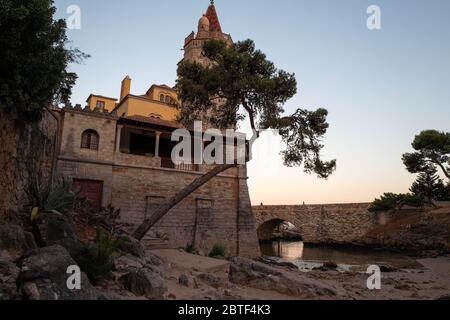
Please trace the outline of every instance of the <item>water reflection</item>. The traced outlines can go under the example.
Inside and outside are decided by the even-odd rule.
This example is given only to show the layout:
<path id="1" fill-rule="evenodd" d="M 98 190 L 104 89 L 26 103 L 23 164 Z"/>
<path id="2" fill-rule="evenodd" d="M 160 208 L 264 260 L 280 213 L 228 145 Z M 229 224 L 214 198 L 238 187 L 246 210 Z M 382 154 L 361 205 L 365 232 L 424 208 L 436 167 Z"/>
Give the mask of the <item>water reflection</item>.
<path id="1" fill-rule="evenodd" d="M 261 244 L 261 248 L 262 254 L 266 256 L 279 258 L 297 263 L 302 261 L 317 262 L 321 263 L 331 261 L 344 265 L 354 265 L 377 264 L 388 263 L 395 266 L 404 266 L 405 264 L 414 263 L 414 260 L 402 255 L 393 253 L 366 249 L 353 249 L 343 248 L 321 247 L 310 247 L 301 242 L 274 241 Z"/>
<path id="2" fill-rule="evenodd" d="M 293 260 L 302 259 L 303 255 L 304 247 L 304 242 L 292 242 L 274 241 L 269 243 L 262 243 L 261 247 L 263 255 L 273 257 L 279 257 L 284 259 Z"/>

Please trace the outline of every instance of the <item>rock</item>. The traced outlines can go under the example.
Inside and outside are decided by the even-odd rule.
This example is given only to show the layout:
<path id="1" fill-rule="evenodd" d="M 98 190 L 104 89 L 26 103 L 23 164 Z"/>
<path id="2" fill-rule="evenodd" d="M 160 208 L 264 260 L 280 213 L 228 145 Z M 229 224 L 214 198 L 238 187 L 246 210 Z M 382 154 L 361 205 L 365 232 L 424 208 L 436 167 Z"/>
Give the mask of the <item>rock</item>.
<path id="1" fill-rule="evenodd" d="M 5 251 L 0 251 L 0 300 L 12 300 L 16 298 L 17 292 L 16 282 L 20 271 L 14 263 L 12 257 Z"/>
<path id="2" fill-rule="evenodd" d="M 259 259 L 261 260 L 260 261 L 267 264 L 272 265 L 290 268 L 290 269 L 297 270 L 299 269 L 298 266 L 291 262 L 283 261 L 279 261 L 278 259 L 269 257 L 263 257 Z"/>
<path id="3" fill-rule="evenodd" d="M 389 265 L 381 265 L 380 267 L 380 271 L 384 273 L 389 273 L 398 271 L 397 270 L 397 269 Z"/>
<path id="4" fill-rule="evenodd" d="M 263 290 L 275 291 L 279 293 L 304 299 L 311 299 L 323 297 L 332 297 L 336 296 L 336 290 L 318 280 L 309 279 L 307 276 L 300 274 L 294 274 L 284 271 L 280 271 L 263 263 L 240 257 L 231 260 L 229 278 L 232 283 L 239 285 L 247 286 Z"/>
<path id="5" fill-rule="evenodd" d="M 120 257 L 115 260 L 115 268 L 117 272 L 122 272 L 129 273 L 130 271 L 134 271 L 142 269 L 145 265 L 146 263 L 147 262 L 134 256 L 130 254 L 129 255 L 123 256 Z"/>
<path id="6" fill-rule="evenodd" d="M 91 284 L 86 274 L 81 273 L 81 290 L 70 290 L 67 286 L 67 281 L 70 275 L 66 273 L 69 266 L 75 266 L 76 264 L 65 248 L 57 245 L 31 251 L 19 259 L 18 265 L 21 270 L 17 282 L 20 291 L 24 299 L 30 300 L 34 299 L 45 300 L 97 300 L 97 291 Z"/>
<path id="7" fill-rule="evenodd" d="M 156 255 L 152 253 L 148 252 L 147 252 L 145 257 L 146 263 L 155 266 L 161 266 L 165 263 L 163 259 L 162 259 Z"/>
<path id="8" fill-rule="evenodd" d="M 51 246 L 58 245 L 64 247 L 74 259 L 78 261 L 79 257 L 83 254 L 84 250 L 83 244 L 77 237 L 71 220 L 67 216 L 55 211 L 50 212 L 44 212 L 39 215 L 36 224 L 37 229 L 40 235 L 40 240 L 43 246 Z"/>
<path id="9" fill-rule="evenodd" d="M 217 288 L 221 287 L 226 286 L 226 283 L 220 278 L 211 274 L 204 273 L 197 275 L 197 278 L 201 280 L 201 281 L 209 286 L 210 286 L 217 289 Z"/>
<path id="10" fill-rule="evenodd" d="M 445 295 L 440 297 L 436 300 L 442 301 L 446 301 L 450 300 L 450 295 Z"/>
<path id="11" fill-rule="evenodd" d="M 337 270 L 338 266 L 335 262 L 331 261 L 329 261 L 325 263 L 324 262 L 323 266 L 325 269 L 332 270 Z"/>
<path id="12" fill-rule="evenodd" d="M 132 255 L 139 258 L 144 259 L 146 258 L 146 251 L 144 247 L 137 239 L 130 237 L 126 237 L 125 236 L 124 241 L 121 241 L 118 247 L 118 249 L 124 252 Z"/>
<path id="13" fill-rule="evenodd" d="M 176 300 L 177 299 L 176 295 L 172 294 L 169 294 L 168 297 L 168 299 Z"/>
<path id="14" fill-rule="evenodd" d="M 190 278 L 187 275 L 183 274 L 179 277 L 178 281 L 180 285 L 186 287 L 190 287 L 192 282 Z"/>
<path id="15" fill-rule="evenodd" d="M 7 251 L 14 256 L 20 256 L 29 250 L 36 249 L 37 247 L 32 234 L 28 232 L 25 232 L 23 228 L 17 225 L 6 224 L 8 225 L 0 225 L 0 251 Z"/>
<path id="16" fill-rule="evenodd" d="M 125 288 L 138 296 L 144 296 L 151 300 L 160 300 L 164 299 L 164 295 L 167 290 L 167 287 L 162 277 L 158 274 L 148 269 L 144 268 L 139 270 L 133 271 L 123 277 L 123 281 Z"/>

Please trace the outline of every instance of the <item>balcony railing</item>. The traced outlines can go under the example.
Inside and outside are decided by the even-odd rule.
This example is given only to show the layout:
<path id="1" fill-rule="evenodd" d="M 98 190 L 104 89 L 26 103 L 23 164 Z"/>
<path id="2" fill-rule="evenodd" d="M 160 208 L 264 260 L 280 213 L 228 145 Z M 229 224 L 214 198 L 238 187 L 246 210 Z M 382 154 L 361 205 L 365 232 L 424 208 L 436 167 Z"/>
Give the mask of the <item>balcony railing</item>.
<path id="1" fill-rule="evenodd" d="M 181 171 L 195 172 L 199 172 L 199 166 L 194 164 L 181 164 L 177 165 L 169 158 L 161 158 L 161 167 L 163 168 L 180 170 Z"/>

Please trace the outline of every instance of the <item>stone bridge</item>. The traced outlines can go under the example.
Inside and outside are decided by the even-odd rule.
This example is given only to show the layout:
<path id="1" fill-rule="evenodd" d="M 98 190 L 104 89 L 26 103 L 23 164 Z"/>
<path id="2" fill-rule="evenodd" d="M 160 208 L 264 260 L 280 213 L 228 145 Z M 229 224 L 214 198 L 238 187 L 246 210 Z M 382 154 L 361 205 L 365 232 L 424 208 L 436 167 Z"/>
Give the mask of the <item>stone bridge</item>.
<path id="1" fill-rule="evenodd" d="M 289 222 L 296 226 L 300 232 L 304 242 L 309 243 L 348 243 L 357 242 L 364 237 L 368 230 L 375 226 L 378 220 L 374 215 L 368 212 L 369 203 L 361 203 L 357 204 L 344 204 L 310 205 L 278 206 L 253 206 L 253 212 L 256 219 L 258 236 L 259 240 L 267 240 L 271 239 L 272 234 L 277 227 L 283 222 Z"/>

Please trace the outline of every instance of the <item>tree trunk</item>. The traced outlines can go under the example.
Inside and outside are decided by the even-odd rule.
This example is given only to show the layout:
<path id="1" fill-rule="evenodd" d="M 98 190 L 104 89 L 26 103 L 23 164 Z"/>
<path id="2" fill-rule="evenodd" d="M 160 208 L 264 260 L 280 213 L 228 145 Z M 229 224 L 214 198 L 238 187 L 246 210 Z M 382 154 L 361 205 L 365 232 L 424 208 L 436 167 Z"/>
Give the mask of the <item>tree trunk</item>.
<path id="1" fill-rule="evenodd" d="M 161 219 L 174 207 L 187 197 L 219 174 L 231 168 L 237 167 L 237 163 L 231 164 L 219 165 L 209 172 L 193 181 L 193 182 L 173 197 L 162 204 L 154 211 L 152 215 L 143 222 L 134 233 L 133 236 L 138 240 L 142 240 L 149 230 Z"/>

